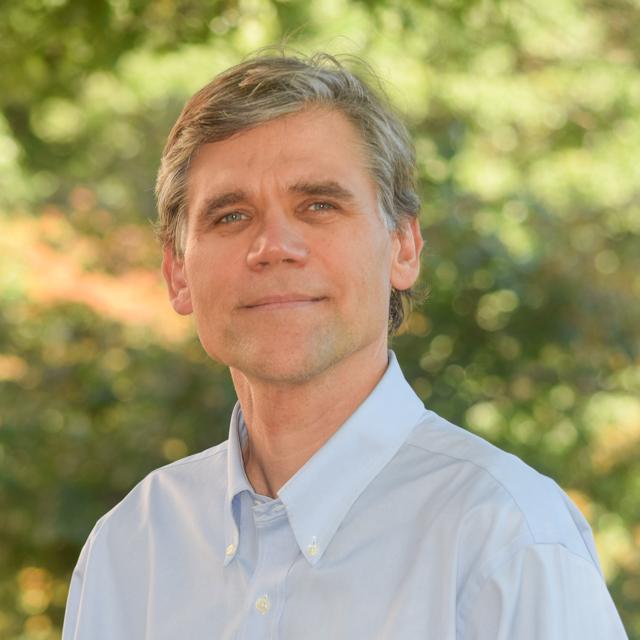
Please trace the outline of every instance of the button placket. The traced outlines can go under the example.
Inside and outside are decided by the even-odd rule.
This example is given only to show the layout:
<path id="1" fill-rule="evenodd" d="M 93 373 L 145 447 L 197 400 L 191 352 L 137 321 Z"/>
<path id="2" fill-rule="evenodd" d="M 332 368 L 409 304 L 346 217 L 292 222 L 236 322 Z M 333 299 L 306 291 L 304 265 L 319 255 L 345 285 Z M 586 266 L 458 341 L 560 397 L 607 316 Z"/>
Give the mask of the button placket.
<path id="1" fill-rule="evenodd" d="M 254 521 L 258 540 L 259 552 L 248 595 L 250 599 L 247 604 L 254 614 L 248 616 L 239 637 L 255 639 L 273 637 L 277 632 L 284 606 L 283 598 L 285 593 L 284 584 L 291 565 L 299 554 L 299 550 L 287 518 L 284 506 L 274 500 L 274 503 L 263 503 L 253 508 Z"/>

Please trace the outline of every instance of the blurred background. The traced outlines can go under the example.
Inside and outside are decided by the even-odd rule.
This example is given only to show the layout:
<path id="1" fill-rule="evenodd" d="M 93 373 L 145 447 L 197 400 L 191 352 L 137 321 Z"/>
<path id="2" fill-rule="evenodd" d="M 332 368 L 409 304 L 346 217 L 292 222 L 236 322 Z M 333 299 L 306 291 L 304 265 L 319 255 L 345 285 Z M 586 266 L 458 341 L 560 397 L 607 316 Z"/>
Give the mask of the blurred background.
<path id="1" fill-rule="evenodd" d="M 234 394 L 227 372 L 204 356 L 190 322 L 171 311 L 159 277 L 160 250 L 152 236 L 154 178 L 164 140 L 187 97 L 213 76 L 257 48 L 284 39 L 303 52 L 357 53 L 372 64 L 415 136 L 423 201 L 422 223 L 427 244 L 422 279 L 431 296 L 413 312 L 393 344 L 409 380 L 430 408 L 517 455 L 564 487 L 593 527 L 606 580 L 632 640 L 640 640 L 640 43 L 640 5 L 637 0 L 359 0 L 216 0 L 23 0 L 0 2 L 0 639 L 43 640 L 59 638 L 69 578 L 81 547 L 98 517 L 111 508 L 151 469 L 225 440 Z"/>

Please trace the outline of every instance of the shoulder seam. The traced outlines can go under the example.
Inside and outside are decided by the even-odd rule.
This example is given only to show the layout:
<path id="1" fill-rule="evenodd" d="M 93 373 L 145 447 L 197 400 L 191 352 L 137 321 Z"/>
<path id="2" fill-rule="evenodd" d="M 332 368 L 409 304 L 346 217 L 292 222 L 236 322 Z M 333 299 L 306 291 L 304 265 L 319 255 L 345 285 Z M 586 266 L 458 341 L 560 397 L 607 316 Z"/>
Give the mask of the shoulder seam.
<path id="1" fill-rule="evenodd" d="M 512 493 L 490 470 L 474 461 L 467 458 L 462 458 L 446 453 L 435 451 L 423 445 L 411 442 L 407 442 L 408 445 L 427 451 L 432 454 L 447 457 L 451 459 L 470 464 L 479 469 L 491 477 L 495 482 L 499 486 L 507 493 L 523 517 L 532 540 L 537 544 L 537 540 L 530 525 L 528 516 Z M 513 456 L 507 452 L 502 452 L 508 455 Z M 534 469 L 530 468 L 536 473 Z"/>
<path id="2" fill-rule="evenodd" d="M 159 475 L 164 471 L 180 466 L 198 462 L 201 460 L 210 458 L 226 452 L 228 441 L 225 441 L 213 447 L 209 448 L 180 460 L 174 462 L 152 470 L 135 483 L 122 498 L 100 517 L 94 525 L 89 535 L 88 539 L 97 536 L 103 526 L 111 517 L 112 513 L 116 511 L 120 506 L 133 492 L 137 490 L 148 481 Z"/>
<path id="3" fill-rule="evenodd" d="M 220 443 L 202 451 L 157 468 L 148 473 L 146 477 L 156 474 L 158 472 L 175 467 L 194 463 L 207 458 L 216 456 L 227 451 L 228 445 L 228 439 Z"/>

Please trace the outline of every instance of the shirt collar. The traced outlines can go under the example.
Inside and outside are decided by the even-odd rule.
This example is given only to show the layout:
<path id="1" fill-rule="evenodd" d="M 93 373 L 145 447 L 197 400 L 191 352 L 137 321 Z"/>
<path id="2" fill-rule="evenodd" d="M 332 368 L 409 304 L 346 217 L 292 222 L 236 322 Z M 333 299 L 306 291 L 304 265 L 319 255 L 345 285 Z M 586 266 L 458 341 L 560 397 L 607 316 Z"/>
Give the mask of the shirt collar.
<path id="1" fill-rule="evenodd" d="M 393 352 L 389 351 L 388 367 L 374 390 L 335 433 L 278 492 L 278 496 L 286 508 L 288 519 L 301 551 L 311 565 L 315 565 L 322 557 L 332 538 L 354 502 L 396 453 L 426 410 L 423 404 L 405 379 Z M 244 471 L 241 449 L 241 439 L 246 430 L 238 403 L 231 417 L 228 454 L 227 502 L 225 510 L 225 536 L 228 544 L 225 565 L 231 560 L 238 545 L 238 533 L 235 496 L 244 490 L 254 493 Z"/>
<path id="2" fill-rule="evenodd" d="M 225 567 L 233 558 L 238 548 L 239 541 L 238 518 L 238 511 L 239 507 L 237 497 L 245 490 L 253 494 L 255 493 L 245 473 L 242 452 L 242 447 L 246 434 L 246 426 L 242 417 L 242 413 L 239 402 L 237 402 L 231 415 L 227 455 L 227 488 L 224 513 L 225 551 Z"/>

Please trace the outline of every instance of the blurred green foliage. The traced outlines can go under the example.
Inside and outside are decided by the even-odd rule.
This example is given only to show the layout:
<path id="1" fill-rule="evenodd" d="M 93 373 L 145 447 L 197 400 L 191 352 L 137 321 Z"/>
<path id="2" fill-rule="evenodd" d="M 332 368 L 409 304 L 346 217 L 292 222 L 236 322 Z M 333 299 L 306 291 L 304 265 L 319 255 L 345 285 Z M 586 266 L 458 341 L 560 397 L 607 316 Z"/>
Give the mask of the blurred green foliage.
<path id="1" fill-rule="evenodd" d="M 634 1 L 506 0 L 365 1 L 231 0 L 204 3 L 193 0 L 5 0 L 0 3 L 0 212 L 3 232 L 0 243 L 0 637 L 15 640 L 46 640 L 59 637 L 68 580 L 81 546 L 94 523 L 152 468 L 224 440 L 235 395 L 226 371 L 205 357 L 187 320 L 175 318 L 165 300 L 158 274 L 159 252 L 151 234 L 154 177 L 164 138 L 187 97 L 216 73 L 258 47 L 285 39 L 297 49 L 359 54 L 375 67 L 415 135 L 424 208 L 421 216 L 427 244 L 422 277 L 431 297 L 412 314 L 393 344 L 410 381 L 429 407 L 514 453 L 561 484 L 587 516 L 594 530 L 606 577 L 631 639 L 640 640 L 640 304 L 640 5 Z"/>

